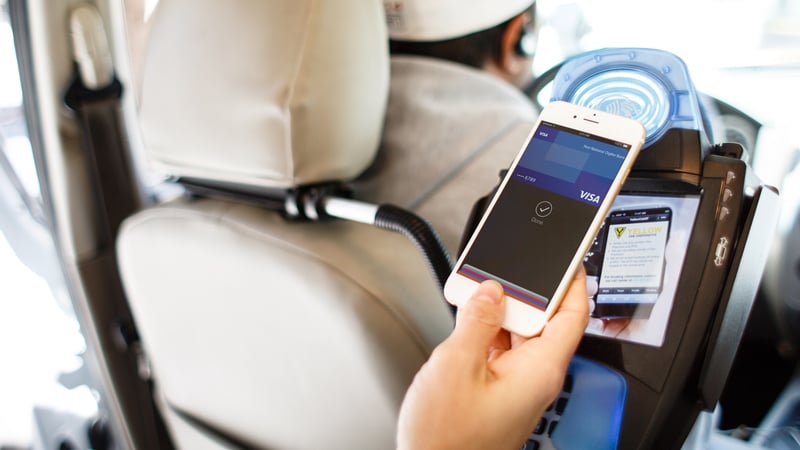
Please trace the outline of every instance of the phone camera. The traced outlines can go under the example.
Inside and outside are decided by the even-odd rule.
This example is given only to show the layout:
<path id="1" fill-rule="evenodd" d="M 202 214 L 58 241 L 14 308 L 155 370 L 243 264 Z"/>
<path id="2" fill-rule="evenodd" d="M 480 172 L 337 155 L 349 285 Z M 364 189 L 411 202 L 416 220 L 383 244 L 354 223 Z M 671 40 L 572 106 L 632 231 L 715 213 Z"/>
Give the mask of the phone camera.
<path id="1" fill-rule="evenodd" d="M 577 115 L 573 115 L 573 118 L 577 118 Z"/>

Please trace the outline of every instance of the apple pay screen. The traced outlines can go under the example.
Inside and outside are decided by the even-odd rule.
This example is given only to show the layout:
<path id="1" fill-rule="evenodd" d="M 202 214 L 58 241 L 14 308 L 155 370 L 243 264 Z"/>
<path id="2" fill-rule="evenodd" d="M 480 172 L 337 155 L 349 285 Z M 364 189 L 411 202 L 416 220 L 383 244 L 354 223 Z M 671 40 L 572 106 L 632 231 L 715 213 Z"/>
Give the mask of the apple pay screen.
<path id="1" fill-rule="evenodd" d="M 555 292 L 566 269 L 578 250 L 588 228 L 619 170 L 630 146 L 543 121 L 538 127 L 464 259 L 457 273 L 478 282 L 488 279 L 498 280 L 503 286 L 507 295 L 544 310 Z"/>

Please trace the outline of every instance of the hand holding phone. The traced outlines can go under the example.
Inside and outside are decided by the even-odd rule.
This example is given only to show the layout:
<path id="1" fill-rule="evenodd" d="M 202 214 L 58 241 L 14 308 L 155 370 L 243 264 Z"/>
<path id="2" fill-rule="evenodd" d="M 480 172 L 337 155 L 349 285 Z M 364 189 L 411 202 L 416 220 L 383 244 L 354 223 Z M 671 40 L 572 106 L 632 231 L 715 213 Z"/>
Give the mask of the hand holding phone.
<path id="1" fill-rule="evenodd" d="M 568 366 L 582 337 L 589 320 L 585 278 L 580 273 L 571 284 L 561 307 L 542 334 L 528 339 L 501 330 L 505 307 L 500 286 L 492 282 L 483 283 L 459 311 L 454 330 L 437 348 L 415 378 L 404 399 L 398 422 L 397 449 L 437 448 L 519 448 L 536 427 L 545 411 L 561 391 Z M 535 377 L 519 375 L 537 373 Z"/>
<path id="2" fill-rule="evenodd" d="M 563 102 L 553 102 L 543 110 L 526 143 L 515 159 L 445 285 L 444 294 L 448 301 L 459 306 L 464 304 L 479 283 L 491 278 L 501 284 L 508 299 L 503 327 L 522 336 L 532 336 L 539 333 L 557 308 L 585 254 L 601 226 L 645 139 L 645 128 L 635 120 Z"/>

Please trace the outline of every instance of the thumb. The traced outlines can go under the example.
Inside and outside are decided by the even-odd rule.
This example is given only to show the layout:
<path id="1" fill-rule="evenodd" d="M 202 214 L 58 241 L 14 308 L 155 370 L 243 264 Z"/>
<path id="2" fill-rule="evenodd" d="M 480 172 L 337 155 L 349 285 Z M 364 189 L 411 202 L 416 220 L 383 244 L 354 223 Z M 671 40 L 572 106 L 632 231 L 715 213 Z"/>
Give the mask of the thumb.
<path id="1" fill-rule="evenodd" d="M 452 340 L 456 342 L 460 348 L 473 352 L 483 360 L 485 360 L 487 350 L 499 331 L 504 320 L 505 310 L 504 296 L 502 286 L 496 281 L 491 280 L 482 282 L 464 306 L 459 309 L 454 330 L 451 336 Z"/>

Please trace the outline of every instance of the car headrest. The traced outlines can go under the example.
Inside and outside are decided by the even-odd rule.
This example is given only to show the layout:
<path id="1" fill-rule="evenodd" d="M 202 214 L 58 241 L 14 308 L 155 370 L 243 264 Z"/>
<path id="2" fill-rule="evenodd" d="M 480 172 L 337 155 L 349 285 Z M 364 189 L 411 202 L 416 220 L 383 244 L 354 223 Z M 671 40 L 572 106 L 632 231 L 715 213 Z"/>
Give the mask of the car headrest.
<path id="1" fill-rule="evenodd" d="M 141 84 L 140 119 L 146 154 L 157 167 L 174 176 L 272 188 L 283 188 L 324 181 L 353 179 L 373 161 L 378 148 L 388 93 L 389 64 L 385 21 L 381 2 L 350 0 L 325 1 L 321 0 L 237 0 L 233 1 L 161 0 L 151 18 Z"/>

